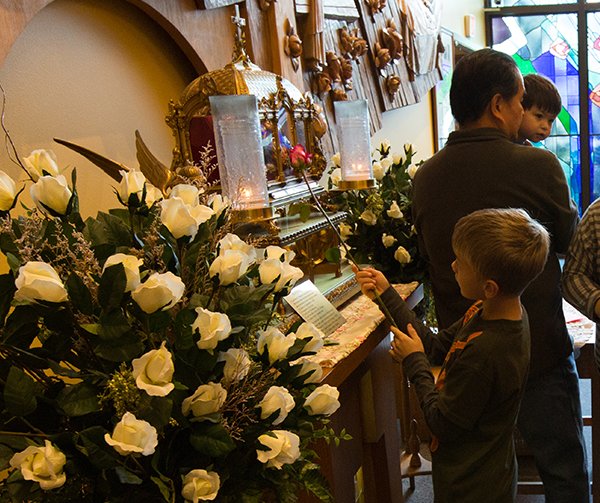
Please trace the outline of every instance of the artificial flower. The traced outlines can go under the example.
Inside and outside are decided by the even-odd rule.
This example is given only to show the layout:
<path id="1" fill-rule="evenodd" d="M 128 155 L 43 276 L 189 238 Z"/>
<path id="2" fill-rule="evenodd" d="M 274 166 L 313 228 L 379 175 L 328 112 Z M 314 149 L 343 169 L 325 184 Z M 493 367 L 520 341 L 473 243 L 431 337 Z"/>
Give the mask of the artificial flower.
<path id="1" fill-rule="evenodd" d="M 285 335 L 275 327 L 269 327 L 267 330 L 259 331 L 259 335 L 257 343 L 257 349 L 259 354 L 264 354 L 266 349 L 268 354 L 269 362 L 272 364 L 287 357 L 288 350 L 292 347 L 296 339 L 294 334 Z"/>
<path id="2" fill-rule="evenodd" d="M 257 457 L 259 461 L 270 467 L 281 469 L 284 464 L 292 464 L 300 457 L 299 438 L 295 433 L 283 430 L 274 430 L 270 432 L 259 436 L 258 441 L 261 446 L 266 449 L 257 449 Z"/>
<path id="3" fill-rule="evenodd" d="M 261 419 L 266 419 L 278 411 L 278 415 L 272 422 L 273 425 L 279 425 L 285 420 L 290 411 L 294 408 L 295 404 L 293 397 L 286 388 L 279 386 L 271 386 L 259 404 L 261 411 Z"/>
<path id="4" fill-rule="evenodd" d="M 231 348 L 226 351 L 219 354 L 219 361 L 225 361 L 223 369 L 223 382 L 226 384 L 230 384 L 242 380 L 248 375 L 252 363 L 247 351 L 241 348 Z"/>
<path id="5" fill-rule="evenodd" d="M 56 157 L 53 151 L 42 149 L 33 150 L 28 157 L 23 158 L 24 167 L 34 182 L 37 182 L 40 177 L 45 176 L 58 176 L 60 173 L 57 163 Z"/>
<path id="6" fill-rule="evenodd" d="M 145 456 L 153 454 L 158 443 L 157 431 L 151 424 L 144 420 L 140 420 L 127 411 L 116 425 L 111 436 L 108 432 L 104 436 L 105 441 L 123 456 L 136 453 Z"/>
<path id="7" fill-rule="evenodd" d="M 150 314 L 160 310 L 167 310 L 174 306 L 182 297 L 185 289 L 185 285 L 179 277 L 169 271 L 164 273 L 154 273 L 143 283 L 138 286 L 131 294 L 133 299 L 144 312 Z"/>
<path id="8" fill-rule="evenodd" d="M 109 267 L 117 264 L 121 264 L 123 265 L 126 277 L 126 286 L 125 291 L 129 292 L 137 288 L 140 284 L 140 268 L 143 264 L 143 260 L 135 256 L 121 253 L 117 253 L 108 257 L 103 268 L 103 272 Z"/>
<path id="9" fill-rule="evenodd" d="M 39 177 L 35 184 L 30 187 L 30 194 L 35 204 L 42 212 L 51 214 L 53 216 L 62 216 L 66 215 L 73 194 L 68 185 L 66 179 L 62 174 L 55 176 L 43 176 Z"/>
<path id="10" fill-rule="evenodd" d="M 392 218 L 397 219 L 402 219 L 404 215 L 396 201 L 394 199 L 391 204 L 389 209 L 387 211 L 387 215 Z"/>
<path id="11" fill-rule="evenodd" d="M 197 343 L 198 349 L 203 349 L 214 350 L 219 342 L 226 339 L 230 334 L 232 329 L 230 319 L 225 313 L 212 312 L 199 306 L 196 310 L 197 316 L 192 326 L 192 331 L 200 333 L 200 338 Z"/>
<path id="12" fill-rule="evenodd" d="M 304 407 L 310 415 L 323 415 L 328 416 L 332 414 L 340 407 L 339 396 L 339 392 L 336 388 L 326 384 L 323 384 L 315 389 L 305 400 Z"/>
<path id="13" fill-rule="evenodd" d="M 202 469 L 195 469 L 187 473 L 183 480 L 183 484 L 182 495 L 186 501 L 190 501 L 194 503 L 201 501 L 212 501 L 217 497 L 220 487 L 220 478 L 218 473 L 213 471 L 209 471 Z"/>
<path id="14" fill-rule="evenodd" d="M 172 381 L 174 370 L 174 366 L 172 354 L 167 350 L 165 341 L 163 341 L 160 348 L 150 351 L 138 358 L 132 360 L 133 369 L 132 373 L 138 388 L 144 390 L 149 396 L 167 396 L 175 387 Z"/>
<path id="15" fill-rule="evenodd" d="M 4 212 L 10 210 L 14 205 L 15 199 L 17 196 L 17 190 L 16 185 L 13 179 L 7 174 L 3 171 L 0 171 L 0 212 Z"/>
<path id="16" fill-rule="evenodd" d="M 406 264 L 410 263 L 412 259 L 410 254 L 403 246 L 399 246 L 397 250 L 396 250 L 394 254 L 394 258 L 400 263 L 402 264 Z"/>
<path id="17" fill-rule="evenodd" d="M 68 293 L 56 271 L 52 266 L 46 263 L 38 261 L 29 261 L 19 268 L 18 275 L 15 281 L 16 288 L 15 299 L 22 302 L 35 302 L 42 301 L 58 303 L 65 302 L 68 298 Z"/>
<path id="18" fill-rule="evenodd" d="M 48 440 L 46 439 L 43 446 L 29 446 L 24 450 L 13 455 L 10 460 L 10 466 L 19 469 L 24 479 L 33 481 L 39 483 L 42 490 L 49 490 L 58 488 L 64 485 L 66 481 L 66 475 L 63 470 L 66 460 L 66 456 Z"/>
<path id="19" fill-rule="evenodd" d="M 200 385 L 192 395 L 183 400 L 182 405 L 182 414 L 187 415 L 191 412 L 194 417 L 199 420 L 210 419 L 210 416 L 218 412 L 223 405 L 227 396 L 227 392 L 220 383 L 210 382 L 206 384 Z"/>

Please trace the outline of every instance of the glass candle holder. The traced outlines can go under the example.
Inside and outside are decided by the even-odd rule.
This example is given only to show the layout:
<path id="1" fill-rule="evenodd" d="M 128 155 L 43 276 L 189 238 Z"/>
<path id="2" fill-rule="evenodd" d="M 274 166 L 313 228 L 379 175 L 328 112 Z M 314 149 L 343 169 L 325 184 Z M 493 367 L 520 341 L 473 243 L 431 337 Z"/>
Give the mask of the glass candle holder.
<path id="1" fill-rule="evenodd" d="M 371 157 L 369 114 L 366 100 L 357 100 L 353 101 L 338 101 L 334 102 L 338 138 L 340 147 L 341 177 L 338 188 L 343 190 L 350 189 L 362 189 L 374 187 L 375 183 L 373 175 Z"/>
<path id="2" fill-rule="evenodd" d="M 267 184 L 264 155 L 261 140 L 261 131 L 256 98 L 254 95 L 219 95 L 209 97 L 214 130 L 219 173 L 223 195 L 230 199 L 235 218 L 242 221 L 258 220 L 272 217 Z"/>

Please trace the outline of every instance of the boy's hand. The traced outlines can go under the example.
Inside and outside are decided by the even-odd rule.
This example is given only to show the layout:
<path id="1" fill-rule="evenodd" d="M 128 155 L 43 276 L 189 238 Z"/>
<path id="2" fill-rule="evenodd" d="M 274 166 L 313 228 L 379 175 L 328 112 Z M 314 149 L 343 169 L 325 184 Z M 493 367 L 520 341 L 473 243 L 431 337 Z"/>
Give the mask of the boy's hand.
<path id="1" fill-rule="evenodd" d="M 390 285 L 390 284 L 383 274 L 378 270 L 371 268 L 367 268 L 358 270 L 356 266 L 352 264 L 352 269 L 361 288 L 362 293 L 372 299 L 376 297 L 375 293 L 380 294 L 384 292 Z"/>
<path id="2" fill-rule="evenodd" d="M 393 359 L 399 363 L 401 363 L 404 358 L 415 352 L 424 352 L 424 348 L 421 340 L 417 333 L 411 324 L 407 324 L 407 335 L 395 327 L 391 327 L 391 329 L 394 334 L 394 338 L 389 352 Z"/>

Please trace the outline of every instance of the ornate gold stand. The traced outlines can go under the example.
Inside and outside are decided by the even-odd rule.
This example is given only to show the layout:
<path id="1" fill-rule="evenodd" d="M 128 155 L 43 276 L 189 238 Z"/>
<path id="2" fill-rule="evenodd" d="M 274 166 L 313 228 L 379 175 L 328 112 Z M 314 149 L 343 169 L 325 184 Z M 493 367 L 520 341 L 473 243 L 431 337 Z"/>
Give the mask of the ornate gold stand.
<path id="1" fill-rule="evenodd" d="M 369 189 L 375 186 L 375 179 L 367 179 L 365 180 L 340 180 L 337 185 L 338 190 L 356 190 Z"/>

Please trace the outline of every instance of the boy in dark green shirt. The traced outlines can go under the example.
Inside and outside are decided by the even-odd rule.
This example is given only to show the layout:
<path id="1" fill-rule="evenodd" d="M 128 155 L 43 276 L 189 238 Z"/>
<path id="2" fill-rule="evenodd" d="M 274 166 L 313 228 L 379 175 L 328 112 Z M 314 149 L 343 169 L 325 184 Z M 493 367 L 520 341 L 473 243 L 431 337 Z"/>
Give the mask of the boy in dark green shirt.
<path id="1" fill-rule="evenodd" d="M 542 270 L 547 258 L 550 240 L 547 231 L 521 209 L 487 209 L 478 211 L 459 219 L 451 239 L 456 258 L 452 267 L 463 296 L 476 301 L 463 318 L 437 334 L 432 333 L 406 306 L 381 272 L 369 268 L 355 272 L 363 293 L 374 299 L 376 292 L 391 314 L 398 328 L 392 327 L 394 338 L 390 353 L 395 360 L 403 363 L 404 370 L 417 394 L 427 423 L 432 433 L 432 476 L 436 503 L 509 503 L 516 497 L 517 468 L 513 434 L 529 363 L 530 343 L 527 315 L 520 302 L 520 295 L 525 288 Z M 430 369 L 430 363 L 442 366 L 436 383 Z"/>

